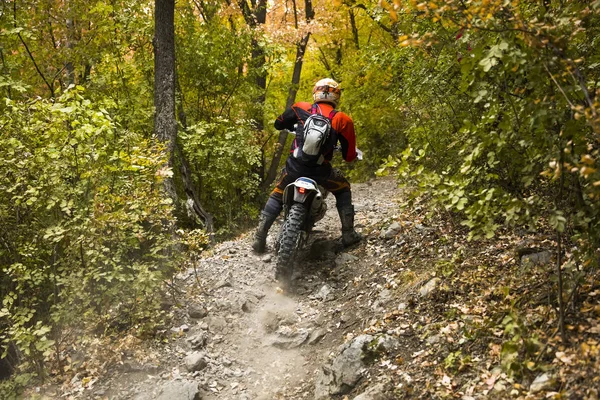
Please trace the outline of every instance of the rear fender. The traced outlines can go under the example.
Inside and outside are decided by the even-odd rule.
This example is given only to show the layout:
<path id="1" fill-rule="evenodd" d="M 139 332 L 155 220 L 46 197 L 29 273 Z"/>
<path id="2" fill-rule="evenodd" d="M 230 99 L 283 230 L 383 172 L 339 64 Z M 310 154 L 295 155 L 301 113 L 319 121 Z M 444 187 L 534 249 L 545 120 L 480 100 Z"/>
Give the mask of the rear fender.
<path id="1" fill-rule="evenodd" d="M 314 180 L 303 177 L 296 180 L 285 187 L 283 195 L 283 204 L 288 207 L 295 202 L 309 205 L 316 195 L 320 195 L 320 192 L 316 183 Z"/>

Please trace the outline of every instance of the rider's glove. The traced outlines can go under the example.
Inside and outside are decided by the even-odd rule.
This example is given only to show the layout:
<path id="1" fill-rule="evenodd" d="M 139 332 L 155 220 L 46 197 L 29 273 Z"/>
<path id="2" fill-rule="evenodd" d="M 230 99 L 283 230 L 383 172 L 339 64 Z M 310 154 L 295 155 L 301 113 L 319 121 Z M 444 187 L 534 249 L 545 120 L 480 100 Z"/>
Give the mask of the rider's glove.
<path id="1" fill-rule="evenodd" d="M 363 160 L 363 152 L 357 148 L 356 147 L 357 158 L 356 156 L 357 160 Z"/>

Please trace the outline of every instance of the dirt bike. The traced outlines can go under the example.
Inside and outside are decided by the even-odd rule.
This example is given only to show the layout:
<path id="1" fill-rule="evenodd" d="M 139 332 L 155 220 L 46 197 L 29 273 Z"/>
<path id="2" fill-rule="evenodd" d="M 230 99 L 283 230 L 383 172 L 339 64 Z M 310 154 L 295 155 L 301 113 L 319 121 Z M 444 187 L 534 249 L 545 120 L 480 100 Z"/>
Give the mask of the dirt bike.
<path id="1" fill-rule="evenodd" d="M 312 179 L 307 177 L 300 177 L 285 187 L 283 195 L 283 204 L 284 218 L 276 244 L 277 261 L 276 266 L 276 279 L 281 282 L 283 286 L 290 286 L 295 265 L 298 259 L 299 254 L 308 242 L 309 236 L 315 224 L 325 216 L 327 209 L 326 199 L 329 192 Z M 357 149 L 358 155 L 357 159 L 362 161 L 362 152 Z"/>

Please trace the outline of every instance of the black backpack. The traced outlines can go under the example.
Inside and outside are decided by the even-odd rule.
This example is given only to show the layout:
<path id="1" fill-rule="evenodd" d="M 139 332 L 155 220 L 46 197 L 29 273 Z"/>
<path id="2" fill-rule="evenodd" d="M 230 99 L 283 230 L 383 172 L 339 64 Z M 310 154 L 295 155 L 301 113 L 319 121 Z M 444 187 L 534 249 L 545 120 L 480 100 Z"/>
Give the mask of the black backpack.
<path id="1" fill-rule="evenodd" d="M 324 160 L 324 151 L 330 137 L 332 129 L 331 122 L 337 112 L 336 110 L 332 110 L 328 117 L 322 115 L 317 113 L 317 108 L 314 104 L 310 110 L 311 114 L 306 120 L 303 126 L 299 123 L 297 134 L 299 141 L 298 146 L 294 152 L 294 156 L 305 164 L 310 166 L 314 166 L 322 164 Z"/>

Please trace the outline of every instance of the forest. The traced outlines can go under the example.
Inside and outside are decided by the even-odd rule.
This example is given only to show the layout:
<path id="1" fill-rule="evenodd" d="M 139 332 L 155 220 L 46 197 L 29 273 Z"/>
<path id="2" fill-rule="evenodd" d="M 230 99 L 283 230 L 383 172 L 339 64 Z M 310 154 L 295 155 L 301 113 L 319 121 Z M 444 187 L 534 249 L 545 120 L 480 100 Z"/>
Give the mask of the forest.
<path id="1" fill-rule="evenodd" d="M 337 80 L 343 89 L 339 109 L 352 116 L 365 161 L 353 165 L 334 162 L 353 183 L 392 174 L 411 195 L 448 214 L 471 242 L 500 237 L 509 229 L 549 234 L 557 256 L 546 277 L 555 291 L 558 335 L 567 341 L 569 326 L 565 321 L 570 305 L 600 289 L 600 1 L 566 0 L 331 0 L 111 0 L 107 1 L 3 0 L 0 6 L 0 340 L 2 379 L 0 393 L 65 372 L 65 349 L 89 337 L 108 337 L 126 331 L 140 337 L 153 337 L 164 320 L 163 293 L 173 275 L 214 244 L 252 229 L 285 159 L 291 138 L 272 127 L 275 118 L 296 101 L 311 101 L 314 82 L 326 77 Z M 597 299 L 589 311 L 600 317 Z"/>

